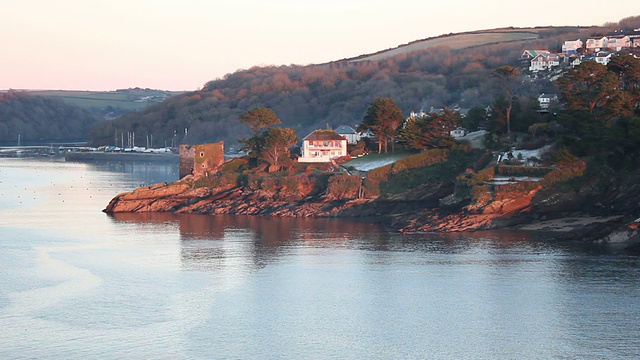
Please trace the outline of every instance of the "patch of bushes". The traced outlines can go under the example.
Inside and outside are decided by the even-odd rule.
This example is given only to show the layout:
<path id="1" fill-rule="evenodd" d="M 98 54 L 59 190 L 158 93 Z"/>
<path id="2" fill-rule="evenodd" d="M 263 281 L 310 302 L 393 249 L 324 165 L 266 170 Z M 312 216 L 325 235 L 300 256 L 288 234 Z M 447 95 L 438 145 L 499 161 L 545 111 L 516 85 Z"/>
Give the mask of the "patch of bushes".
<path id="1" fill-rule="evenodd" d="M 364 185 L 367 197 L 379 197 L 381 193 L 380 184 L 380 182 L 370 178 L 366 178 L 364 181 Z"/>
<path id="2" fill-rule="evenodd" d="M 259 188 L 265 191 L 271 192 L 275 192 L 277 185 L 276 179 L 273 177 L 266 177 L 264 176 L 260 178 L 259 183 Z"/>
<path id="3" fill-rule="evenodd" d="M 435 163 L 429 166 L 420 167 L 406 170 L 390 176 L 388 181 L 380 182 L 380 189 L 382 193 L 396 194 L 405 192 L 413 188 L 418 187 L 432 186 L 436 187 L 449 186 L 453 187 L 457 175 L 475 161 L 478 153 L 454 150 L 450 151 L 446 161 Z"/>
<path id="4" fill-rule="evenodd" d="M 399 160 L 394 164 L 393 173 L 397 173 L 405 169 L 412 169 L 416 168 L 429 166 L 438 163 L 446 161 L 448 157 L 449 151 L 445 149 L 431 149 L 424 152 L 408 156 Z"/>
<path id="5" fill-rule="evenodd" d="M 519 182 L 503 184 L 498 185 L 494 185 L 494 192 L 499 193 L 509 192 L 524 193 L 528 192 L 537 188 L 540 186 L 540 182 L 530 181 L 519 181 Z"/>
<path id="6" fill-rule="evenodd" d="M 514 165 L 507 165 L 501 164 L 497 166 L 497 172 L 499 175 L 518 176 L 533 176 L 540 177 L 544 176 L 554 169 L 547 167 L 534 166 Z"/>
<path id="7" fill-rule="evenodd" d="M 358 192 L 361 186 L 362 181 L 360 176 L 356 175 L 350 175 L 342 173 L 330 177 L 328 181 L 328 194 L 336 197 L 345 198 L 358 198 Z"/>
<path id="8" fill-rule="evenodd" d="M 193 182 L 193 187 L 196 188 L 209 187 L 213 187 L 213 183 L 211 182 L 209 178 L 199 178 Z"/>
<path id="9" fill-rule="evenodd" d="M 478 203 L 485 203 L 491 200 L 492 196 L 490 191 L 488 187 L 485 185 L 476 185 L 471 188 L 470 194 L 473 202 Z"/>
<path id="10" fill-rule="evenodd" d="M 393 166 L 393 164 L 389 164 L 384 166 L 370 170 L 367 174 L 367 179 L 378 182 L 383 181 L 387 181 L 390 173 L 390 171 Z"/>
<path id="11" fill-rule="evenodd" d="M 555 183 L 564 182 L 573 178 L 578 178 L 582 176 L 586 168 L 586 163 L 583 161 L 578 159 L 573 163 L 558 167 L 544 176 L 542 181 L 543 186 L 548 187 Z"/>
<path id="12" fill-rule="evenodd" d="M 194 187 L 197 188 L 207 187 L 218 188 L 231 186 L 235 186 L 239 185 L 239 178 L 241 174 L 235 173 L 215 173 L 213 174 L 209 174 L 194 181 Z"/>
<path id="13" fill-rule="evenodd" d="M 292 194 L 298 193 L 298 184 L 302 179 L 298 176 L 286 176 L 278 178 L 276 183 L 279 188 L 281 192 Z"/>
<path id="14" fill-rule="evenodd" d="M 468 172 L 456 178 L 457 184 L 461 186 L 465 186 L 470 187 L 481 184 L 492 179 L 495 175 L 495 167 L 488 167 L 476 173 Z"/>
<path id="15" fill-rule="evenodd" d="M 248 167 L 248 165 L 249 161 L 247 159 L 243 158 L 237 158 L 226 162 L 221 165 L 220 170 L 222 172 L 240 172 Z"/>
<path id="16" fill-rule="evenodd" d="M 493 153 L 490 151 L 486 151 L 474 164 L 474 169 L 476 170 L 483 169 L 490 164 L 493 159 Z"/>

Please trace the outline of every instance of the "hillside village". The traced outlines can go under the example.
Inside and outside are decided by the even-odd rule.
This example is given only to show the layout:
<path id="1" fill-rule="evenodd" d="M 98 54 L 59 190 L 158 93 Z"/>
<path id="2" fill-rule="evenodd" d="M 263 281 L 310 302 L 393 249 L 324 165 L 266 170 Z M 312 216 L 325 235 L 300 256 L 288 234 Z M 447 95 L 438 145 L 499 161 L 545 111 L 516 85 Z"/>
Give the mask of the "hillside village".
<path id="1" fill-rule="evenodd" d="M 524 50 L 520 58 L 529 61 L 529 69 L 533 78 L 545 75 L 545 73 L 554 72 L 553 73 L 550 80 L 555 80 L 560 74 L 552 71 L 556 68 L 574 67 L 587 60 L 592 60 L 604 65 L 607 65 L 613 55 L 619 52 L 632 50 L 636 49 L 640 49 L 640 28 L 636 28 L 632 30 L 621 30 L 599 37 L 587 38 L 584 42 L 580 39 L 570 40 L 563 41 L 562 52 L 558 53 L 553 53 L 549 50 Z"/>
<path id="2" fill-rule="evenodd" d="M 379 62 L 339 63 L 313 67 L 262 68 L 238 73 L 206 85 L 202 90 L 165 100 L 140 118 L 140 124 L 158 124 L 158 119 L 173 120 L 186 113 L 199 114 L 201 128 L 189 127 L 190 134 L 216 130 L 212 116 L 230 120 L 215 134 L 226 134 L 233 125 L 250 129 L 254 136 L 240 140 L 245 155 L 226 160 L 224 138 L 208 145 L 181 145 L 181 180 L 171 184 L 158 184 L 114 197 L 104 212 L 172 212 L 206 214 L 231 214 L 297 217 L 374 217 L 400 232 L 437 231 L 463 231 L 518 226 L 569 216 L 586 216 L 607 219 L 595 241 L 623 233 L 626 240 L 637 234 L 640 175 L 637 171 L 640 91 L 639 28 L 634 25 L 633 30 L 586 38 L 561 39 L 562 31 L 553 28 L 554 40 L 506 45 L 496 57 L 496 47 L 474 52 L 446 53 L 446 49 Z M 225 113 L 205 112 L 214 104 L 232 104 L 233 110 Z M 121 119 L 106 129 L 109 134 L 118 134 L 127 119 Z M 440 69 L 432 69 L 433 58 L 444 51 Z M 352 111 L 320 112 L 315 110 L 332 108 Z M 311 121 L 305 123 L 301 114 L 306 114 Z M 417 98 L 408 88 L 422 93 Z M 360 161 L 377 164 L 364 167 Z M 406 112 L 418 103 L 419 109 Z M 463 87 L 458 81 L 471 82 Z M 393 154 L 395 146 L 401 154 Z"/>
<path id="3" fill-rule="evenodd" d="M 606 66 L 612 57 L 624 54 L 633 54 L 637 59 L 640 52 L 640 27 L 628 31 L 620 30 L 601 37 L 587 38 L 584 42 L 580 39 L 563 41 L 561 53 L 554 53 L 549 50 L 535 50 L 525 49 L 520 57 L 522 73 L 531 80 L 544 79 L 555 81 L 569 69 L 577 66 L 586 61 L 593 61 Z M 300 140 L 298 162 L 305 163 L 334 163 L 338 159 L 356 155 L 366 154 L 366 150 L 352 151 L 360 141 L 377 142 L 370 130 L 358 131 L 359 124 L 349 125 L 343 124 L 333 129 L 315 130 Z M 484 137 L 487 132 L 484 128 L 468 129 L 458 125 L 456 128 L 448 131 L 449 135 L 458 141 L 469 143 L 472 147 L 481 148 Z M 496 154 L 497 162 L 506 161 L 531 165 L 541 165 L 537 161 L 547 147 L 533 151 L 522 150 L 509 152 L 509 156 L 500 152 Z M 539 114 L 548 113 L 551 107 L 560 107 L 558 93 L 542 93 L 537 97 Z M 410 111 L 402 126 L 403 128 L 408 121 L 443 113 L 446 109 L 432 107 L 428 110 Z M 469 110 L 457 106 L 450 110 L 457 113 L 460 119 L 464 119 Z M 484 110 L 490 117 L 491 105 Z"/>

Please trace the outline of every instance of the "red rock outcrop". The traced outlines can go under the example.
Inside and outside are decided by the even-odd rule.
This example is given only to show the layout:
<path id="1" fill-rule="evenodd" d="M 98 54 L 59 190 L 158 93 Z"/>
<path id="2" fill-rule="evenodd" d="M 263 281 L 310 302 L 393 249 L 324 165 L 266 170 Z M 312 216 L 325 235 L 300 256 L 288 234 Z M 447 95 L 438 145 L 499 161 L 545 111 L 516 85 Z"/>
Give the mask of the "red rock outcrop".
<path id="1" fill-rule="evenodd" d="M 536 186 L 535 188 L 524 193 L 517 191 L 499 191 L 493 194 L 489 193 L 484 199 L 479 199 L 464 207 L 461 212 L 450 214 L 445 214 L 435 211 L 431 213 L 414 218 L 409 217 L 406 225 L 400 226 L 400 232 L 444 232 L 467 231 L 502 227 L 509 222 L 509 219 L 518 217 L 530 210 L 533 197 L 542 186 Z"/>
<path id="2" fill-rule="evenodd" d="M 330 217 L 342 214 L 350 208 L 372 202 L 374 199 L 342 199 L 338 200 L 330 194 L 303 197 L 298 193 L 273 192 L 233 186 L 218 188 L 203 187 L 199 188 L 193 188 L 192 177 L 187 177 L 182 180 L 171 184 L 159 184 L 148 187 L 139 188 L 131 192 L 117 195 L 103 211 L 107 213 L 134 212 L 168 212 L 210 214 L 232 214 L 278 216 L 283 217 Z"/>

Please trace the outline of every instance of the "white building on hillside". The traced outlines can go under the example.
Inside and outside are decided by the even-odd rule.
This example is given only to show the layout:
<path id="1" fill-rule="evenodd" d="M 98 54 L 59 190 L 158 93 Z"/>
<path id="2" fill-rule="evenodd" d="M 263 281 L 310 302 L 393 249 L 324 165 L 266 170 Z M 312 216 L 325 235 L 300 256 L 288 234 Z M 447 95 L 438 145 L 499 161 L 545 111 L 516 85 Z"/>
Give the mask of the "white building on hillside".
<path id="1" fill-rule="evenodd" d="M 603 49 L 607 48 L 608 41 L 608 37 L 602 37 L 600 38 L 591 38 L 587 39 L 585 46 L 586 50 L 589 52 L 597 52 Z"/>
<path id="2" fill-rule="evenodd" d="M 583 46 L 583 42 L 579 39 L 575 40 L 569 40 L 564 42 L 562 46 L 562 53 L 566 54 L 567 55 L 571 55 L 576 53 L 579 48 L 580 50 Z"/>
<path id="3" fill-rule="evenodd" d="M 335 158 L 341 157 L 347 155 L 347 139 L 332 130 L 316 130 L 304 138 L 302 142 L 301 156 L 297 161 L 302 162 L 315 163 L 320 162 L 330 162 Z"/>
<path id="4" fill-rule="evenodd" d="M 555 54 L 540 54 L 531 60 L 531 64 L 530 65 L 529 70 L 534 72 L 546 70 L 559 65 L 560 61 L 559 60 L 559 56 Z"/>
<path id="5" fill-rule="evenodd" d="M 341 125 L 334 130 L 336 133 L 346 138 L 349 145 L 350 144 L 355 144 L 362 139 L 362 135 L 355 130 L 355 129 L 350 126 L 346 125 Z"/>
<path id="6" fill-rule="evenodd" d="M 546 94 L 542 93 L 538 98 L 540 109 L 544 111 L 549 109 L 549 108 L 553 102 L 557 102 L 559 97 L 555 94 Z"/>
<path id="7" fill-rule="evenodd" d="M 616 37 L 612 37 L 608 39 L 607 49 L 613 51 L 619 51 L 624 48 L 630 48 L 632 44 L 631 39 L 630 37 L 625 35 L 626 36 Z"/>
<path id="8" fill-rule="evenodd" d="M 596 52 L 594 59 L 597 63 L 599 63 L 603 65 L 607 65 L 610 60 L 612 56 L 612 53 L 605 51 L 601 51 L 597 53 Z"/>

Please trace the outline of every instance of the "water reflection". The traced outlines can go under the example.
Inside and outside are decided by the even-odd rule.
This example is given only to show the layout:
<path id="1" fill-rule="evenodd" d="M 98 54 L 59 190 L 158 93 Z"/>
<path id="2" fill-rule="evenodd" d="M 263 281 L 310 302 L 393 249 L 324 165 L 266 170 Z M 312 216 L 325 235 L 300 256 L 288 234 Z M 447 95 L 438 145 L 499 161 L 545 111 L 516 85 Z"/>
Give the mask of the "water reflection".
<path id="1" fill-rule="evenodd" d="M 144 224 L 175 224 L 181 239 L 181 257 L 185 266 L 189 267 L 209 261 L 213 263 L 221 261 L 225 257 L 239 257 L 246 256 L 251 258 L 254 266 L 261 267 L 299 247 L 314 248 L 349 248 L 358 247 L 385 250 L 389 248 L 389 240 L 392 234 L 375 224 L 334 219 L 284 218 L 272 218 L 252 216 L 218 215 L 213 216 L 189 214 L 157 213 L 116 213 L 111 216 L 117 221 Z"/>
<path id="2" fill-rule="evenodd" d="M 142 162 L 129 162 L 101 161 L 87 164 L 89 170 L 95 171 L 120 173 L 127 176 L 123 180 L 139 182 L 138 186 L 145 186 L 163 182 L 171 182 L 179 180 L 178 165 L 171 163 L 160 163 L 152 162 L 148 163 Z"/>
<path id="3" fill-rule="evenodd" d="M 4 330 L 0 343 L 1 358 L 41 358 L 64 359 L 107 358 L 243 359 L 248 358 L 363 358 L 558 359 L 640 359 L 640 261 L 609 246 L 556 242 L 542 233 L 499 231 L 445 234 L 397 234 L 370 223 L 331 219 L 287 219 L 240 216 L 213 216 L 157 213 L 117 214 L 111 218 L 100 212 L 116 191 L 129 191 L 145 181 L 144 165 L 127 175 L 128 167 L 93 168 L 85 164 L 0 159 L 0 283 L 0 325 Z"/>
<path id="4" fill-rule="evenodd" d="M 312 357 L 331 350 L 336 357 L 357 358 L 351 345 L 368 338 L 367 346 L 355 352 L 384 354 L 384 358 L 394 358 L 404 349 L 412 349 L 414 357 L 425 358 L 432 354 L 458 358 L 518 358 L 536 354 L 543 358 L 582 358 L 586 353 L 598 358 L 624 358 L 637 353 L 639 331 L 640 265 L 636 258 L 612 254 L 606 247 L 553 241 L 546 233 L 515 231 L 491 231 L 444 234 L 395 234 L 374 224 L 333 219 L 289 219 L 240 216 L 213 216 L 174 214 L 115 214 L 116 221 L 171 225 L 180 235 L 180 258 L 182 270 L 208 275 L 211 296 L 215 301 L 210 319 L 196 330 L 210 343 L 216 343 L 217 355 L 291 354 L 291 347 Z M 252 337 L 257 332 L 260 340 L 246 342 L 239 348 L 230 339 Z M 309 337 L 329 345 L 318 352 Z M 384 341 L 379 340 L 375 329 L 384 329 Z M 346 341 L 336 341 L 336 332 Z"/>
<path id="5" fill-rule="evenodd" d="M 112 216 L 118 222 L 168 226 L 180 234 L 180 259 L 184 269 L 218 270 L 232 266 L 237 272 L 254 271 L 271 263 L 280 262 L 307 253 L 319 254 L 321 250 L 356 250 L 363 261 L 379 264 L 391 264 L 398 260 L 415 265 L 473 265 L 510 267 L 514 269 L 525 268 L 536 262 L 562 265 L 548 269 L 562 276 L 579 276 L 590 268 L 585 262 L 596 261 L 603 256 L 612 255 L 612 250 L 608 247 L 554 241 L 549 233 L 505 230 L 464 233 L 445 233 L 409 234 L 403 235 L 391 232 L 377 224 L 339 219 L 285 218 L 271 218 L 255 216 L 207 215 L 162 213 L 119 213 Z M 618 279 L 625 278 L 619 274 L 609 274 Z M 587 275 L 609 277 L 600 273 Z M 402 257 L 397 254 L 404 254 L 412 254 Z M 610 262 L 606 257 L 601 261 Z"/>

